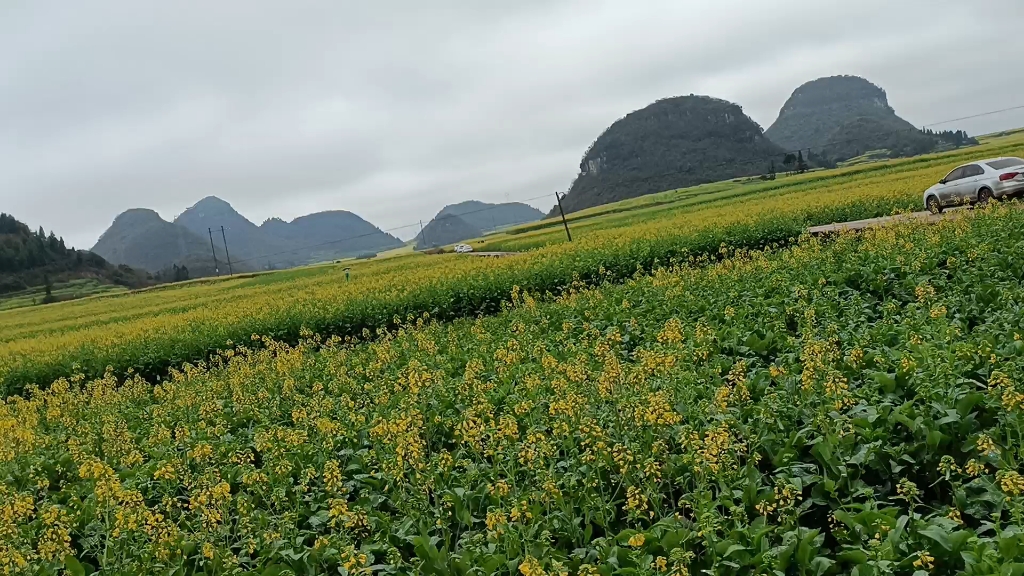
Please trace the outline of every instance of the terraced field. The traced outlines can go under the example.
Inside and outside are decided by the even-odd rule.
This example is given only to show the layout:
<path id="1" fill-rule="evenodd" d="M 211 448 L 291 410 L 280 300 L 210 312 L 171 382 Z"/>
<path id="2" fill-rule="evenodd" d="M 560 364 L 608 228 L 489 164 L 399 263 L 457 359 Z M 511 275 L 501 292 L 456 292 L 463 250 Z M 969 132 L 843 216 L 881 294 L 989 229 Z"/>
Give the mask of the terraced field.
<path id="1" fill-rule="evenodd" d="M 182 361 L 202 359 L 228 342 L 247 342 L 254 333 L 294 343 L 302 328 L 326 335 L 357 336 L 408 316 L 428 313 L 439 320 L 496 312 L 514 285 L 536 293 L 559 293 L 574 280 L 621 279 L 659 264 L 715 257 L 721 247 L 753 248 L 792 241 L 809 225 L 879 216 L 918 207 L 920 191 L 954 165 L 969 158 L 1024 153 L 1024 135 L 1016 134 L 958 152 L 836 171 L 811 173 L 764 184 L 694 195 L 684 190 L 632 201 L 626 206 L 603 208 L 610 212 L 573 223 L 576 241 L 566 245 L 561 228 L 544 228 L 494 239 L 486 249 L 529 250 L 526 255 L 498 260 L 461 258 L 457 255 L 403 257 L 352 264 L 352 282 L 345 281 L 341 266 L 327 266 L 226 280 L 192 282 L 140 292 L 0 313 L 0 385 L 9 395 L 29 384 L 44 385 L 76 368 L 89 376 L 101 376 L 109 366 L 122 376 L 128 369 L 154 378 Z"/>
<path id="2" fill-rule="evenodd" d="M 159 385 L 141 378 L 60 379 L 45 391 L 0 405 L 0 474 L 4 474 L 0 567 L 138 572 L 345 573 L 683 574 L 713 568 L 718 573 L 907 573 L 941 566 L 943 572 L 1013 573 L 1024 554 L 1022 538 L 1022 327 L 1024 211 L 999 208 L 935 226 L 900 226 L 823 244 L 811 239 L 778 251 L 731 253 L 716 265 L 663 267 L 620 284 L 570 286 L 552 302 L 514 288 L 505 311 L 493 317 L 444 323 L 418 317 L 368 343 L 350 344 L 309 335 L 294 347 L 266 340 L 258 351 L 233 347 L 203 366 L 187 366 Z"/>
<path id="3" fill-rule="evenodd" d="M 805 175 L 703 203 L 628 209 L 578 221 L 579 241 L 545 243 L 542 229 L 522 233 L 526 254 L 504 259 L 417 256 L 359 263 L 350 282 L 333 266 L 182 285 L 0 314 L 0 376 L 8 390 L 0 414 L 0 568 L 4 573 L 339 574 L 756 574 L 1020 574 L 1024 565 L 1024 385 L 1024 260 L 1024 211 L 1000 204 L 933 225 L 907 224 L 822 240 L 800 234 L 808 224 L 879 215 L 915 207 L 922 187 L 965 158 L 1023 151 L 1020 140 L 1000 140 L 957 154 Z"/>

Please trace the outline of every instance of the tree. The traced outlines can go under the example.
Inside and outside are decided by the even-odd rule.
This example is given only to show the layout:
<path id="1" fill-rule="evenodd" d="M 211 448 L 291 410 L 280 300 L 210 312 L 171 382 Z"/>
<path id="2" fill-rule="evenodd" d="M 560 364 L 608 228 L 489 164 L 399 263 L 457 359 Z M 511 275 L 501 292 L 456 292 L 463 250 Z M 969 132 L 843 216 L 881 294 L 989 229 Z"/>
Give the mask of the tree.
<path id="1" fill-rule="evenodd" d="M 189 272 L 186 266 L 183 265 L 179 267 L 178 265 L 174 264 L 172 268 L 172 281 L 177 282 L 183 281 L 189 279 Z"/>
<path id="2" fill-rule="evenodd" d="M 796 168 L 797 172 L 802 174 L 808 170 L 808 166 L 803 157 L 802 150 L 798 152 L 796 163 Z"/>
<path id="3" fill-rule="evenodd" d="M 788 169 L 796 163 L 797 159 L 795 155 L 791 153 L 787 153 L 784 158 L 783 163 Z"/>
<path id="4" fill-rule="evenodd" d="M 56 302 L 56 298 L 53 296 L 52 291 L 53 285 L 48 275 L 44 274 L 45 295 L 42 301 L 45 304 L 49 303 Z"/>

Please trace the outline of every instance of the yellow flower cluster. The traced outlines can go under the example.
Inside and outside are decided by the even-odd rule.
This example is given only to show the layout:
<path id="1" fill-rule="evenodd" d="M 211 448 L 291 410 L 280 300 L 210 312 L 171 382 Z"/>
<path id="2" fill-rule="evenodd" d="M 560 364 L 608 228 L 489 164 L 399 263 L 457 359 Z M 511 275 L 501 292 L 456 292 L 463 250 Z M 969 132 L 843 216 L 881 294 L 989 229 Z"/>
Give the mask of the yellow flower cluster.
<path id="1" fill-rule="evenodd" d="M 997 480 L 1002 491 L 1009 496 L 1018 496 L 1024 493 L 1024 476 L 1017 472 L 1012 471 L 1000 471 L 997 475 Z"/>
<path id="2" fill-rule="evenodd" d="M 923 570 L 932 570 L 934 567 L 935 558 L 926 551 L 918 552 L 918 558 L 913 563 L 913 567 Z"/>

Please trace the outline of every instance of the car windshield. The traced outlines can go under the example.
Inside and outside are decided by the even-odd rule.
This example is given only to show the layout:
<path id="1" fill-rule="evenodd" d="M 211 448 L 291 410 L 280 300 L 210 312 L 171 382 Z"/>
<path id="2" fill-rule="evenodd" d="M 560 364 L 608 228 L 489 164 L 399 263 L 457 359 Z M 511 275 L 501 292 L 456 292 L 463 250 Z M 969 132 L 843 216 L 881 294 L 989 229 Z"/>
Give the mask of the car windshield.
<path id="1" fill-rule="evenodd" d="M 1024 166 L 1024 159 L 1013 157 L 1015 158 L 1006 158 L 987 163 L 989 167 L 995 170 L 1000 170 L 1020 166 Z"/>

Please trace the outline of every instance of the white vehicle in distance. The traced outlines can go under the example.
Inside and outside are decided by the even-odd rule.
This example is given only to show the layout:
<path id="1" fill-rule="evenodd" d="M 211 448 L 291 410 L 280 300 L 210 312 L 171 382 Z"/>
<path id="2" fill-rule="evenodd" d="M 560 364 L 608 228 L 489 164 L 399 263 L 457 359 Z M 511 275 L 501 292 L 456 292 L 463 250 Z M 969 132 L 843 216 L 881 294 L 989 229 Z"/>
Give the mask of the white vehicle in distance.
<path id="1" fill-rule="evenodd" d="M 1024 159 L 1016 157 L 1002 157 L 975 162 L 957 167 L 924 193 L 923 199 L 926 210 L 935 214 L 940 213 L 945 207 L 970 203 L 985 203 L 993 198 L 1001 199 L 1024 191 Z"/>
<path id="2" fill-rule="evenodd" d="M 473 251 L 473 249 L 470 245 L 466 244 L 456 244 L 454 247 L 454 251 L 457 253 L 468 253 Z"/>

